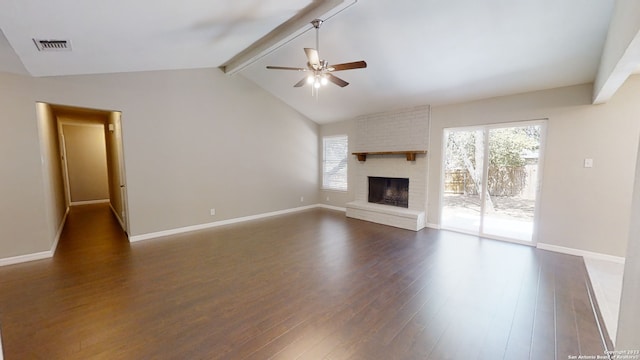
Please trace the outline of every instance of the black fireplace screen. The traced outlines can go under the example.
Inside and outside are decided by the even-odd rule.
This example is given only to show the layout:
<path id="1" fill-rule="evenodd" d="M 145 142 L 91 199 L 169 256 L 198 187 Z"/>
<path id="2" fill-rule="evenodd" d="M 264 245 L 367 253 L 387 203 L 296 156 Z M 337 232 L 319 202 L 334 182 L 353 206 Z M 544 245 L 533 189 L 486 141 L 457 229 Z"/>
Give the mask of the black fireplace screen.
<path id="1" fill-rule="evenodd" d="M 409 179 L 407 178 L 369 177 L 369 185 L 368 202 L 373 203 L 408 208 Z"/>

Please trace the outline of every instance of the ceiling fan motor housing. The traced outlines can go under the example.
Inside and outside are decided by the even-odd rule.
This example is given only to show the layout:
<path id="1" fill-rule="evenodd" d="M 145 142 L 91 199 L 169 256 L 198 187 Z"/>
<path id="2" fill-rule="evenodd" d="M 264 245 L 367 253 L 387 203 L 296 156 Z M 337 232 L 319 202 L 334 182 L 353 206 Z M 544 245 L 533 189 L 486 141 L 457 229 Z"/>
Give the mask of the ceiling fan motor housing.
<path id="1" fill-rule="evenodd" d="M 312 20 L 311 24 L 317 29 L 319 29 L 322 24 L 324 21 L 320 19 L 316 19 Z"/>

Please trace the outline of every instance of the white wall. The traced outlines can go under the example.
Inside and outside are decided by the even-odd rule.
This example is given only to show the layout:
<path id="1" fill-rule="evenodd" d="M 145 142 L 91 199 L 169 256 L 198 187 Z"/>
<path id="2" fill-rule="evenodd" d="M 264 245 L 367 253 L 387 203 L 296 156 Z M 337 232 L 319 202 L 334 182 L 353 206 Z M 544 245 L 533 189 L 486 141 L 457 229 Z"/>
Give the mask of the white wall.
<path id="1" fill-rule="evenodd" d="M 65 192 L 62 161 L 60 151 L 58 128 L 57 120 L 50 105 L 43 103 L 37 103 L 36 108 L 42 164 L 43 182 L 44 187 L 46 219 L 48 228 L 49 240 L 52 248 L 57 244 L 57 240 L 61 232 L 67 209 L 67 204 L 65 196 Z"/>
<path id="2" fill-rule="evenodd" d="M 640 350 L 640 307 L 640 201 L 640 150 L 639 148 L 637 162 L 635 168 L 635 179 L 630 220 L 630 231 L 625 264 L 618 325 L 616 340 L 616 350 L 621 351 L 623 350 L 636 351 Z"/>
<path id="3" fill-rule="evenodd" d="M 251 215 L 316 203 L 318 194 L 317 159 L 317 125 L 242 77 L 228 77 L 216 68 L 199 70 L 165 71 L 91 76 L 78 76 L 40 79 L 37 97 L 51 103 L 122 111 L 122 119 L 129 202 L 130 235 L 137 235 Z M 216 216 L 210 216 L 210 208 L 216 208 Z M 298 201 L 303 195 L 306 203 Z"/>
<path id="4" fill-rule="evenodd" d="M 593 98 L 594 102 L 600 104 L 608 101 L 636 68 L 640 57 L 639 47 L 640 43 L 640 2 L 636 0 L 616 0 L 610 23 L 604 48 L 601 56 L 600 63 L 595 81 Z"/>
<path id="5" fill-rule="evenodd" d="M 548 118 L 538 233 L 538 241 L 547 244 L 617 256 L 625 256 L 629 225 L 629 213 L 640 122 L 638 118 L 640 103 L 637 98 L 640 91 L 640 76 L 630 79 L 609 103 L 602 105 L 590 105 L 592 88 L 590 84 L 502 97 L 455 105 L 432 107 L 431 139 L 429 153 L 429 202 L 427 215 L 429 223 L 439 223 L 442 135 L 444 128 Z M 583 167 L 584 158 L 593 158 L 595 167 L 588 169 Z"/>
<path id="6" fill-rule="evenodd" d="M 119 112 L 110 112 L 105 131 L 105 135 L 107 154 L 108 180 L 110 204 L 117 217 L 126 230 L 127 224 L 125 200 L 123 192 L 121 185 L 126 185 L 123 164 L 121 163 L 122 157 L 121 152 L 123 148 L 122 143 L 122 132 L 120 119 L 121 115 Z M 108 130 L 110 126 L 114 130 Z"/>
<path id="7" fill-rule="evenodd" d="M 191 70 L 45 78 L 32 78 L 0 73 L 0 120 L 5 130 L 0 135 L 0 163 L 3 168 L 0 213 L 0 258 L 49 250 L 52 234 L 48 232 L 43 208 L 45 200 L 35 112 L 35 101 L 99 109 L 121 110 L 128 187 L 130 218 L 130 235 L 138 235 L 318 203 L 318 126 L 274 97 L 242 77 L 229 77 L 217 69 Z M 210 208 L 216 208 L 216 216 L 210 216 Z"/>
<path id="8" fill-rule="evenodd" d="M 54 234 L 46 219 L 43 177 L 36 117 L 35 86 L 33 79 L 23 76 L 0 73 L 0 142 L 0 200 L 0 259 L 49 250 Z"/>

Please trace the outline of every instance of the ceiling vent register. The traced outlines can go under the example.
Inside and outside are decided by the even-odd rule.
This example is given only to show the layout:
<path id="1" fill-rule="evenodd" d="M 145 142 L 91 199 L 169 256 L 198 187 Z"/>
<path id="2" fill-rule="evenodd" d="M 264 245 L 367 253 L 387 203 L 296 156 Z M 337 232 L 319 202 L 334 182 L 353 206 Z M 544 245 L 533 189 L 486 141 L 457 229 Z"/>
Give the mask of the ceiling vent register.
<path id="1" fill-rule="evenodd" d="M 40 51 L 72 51 L 70 41 L 66 40 L 49 40 L 33 39 L 33 41 L 39 52 Z"/>

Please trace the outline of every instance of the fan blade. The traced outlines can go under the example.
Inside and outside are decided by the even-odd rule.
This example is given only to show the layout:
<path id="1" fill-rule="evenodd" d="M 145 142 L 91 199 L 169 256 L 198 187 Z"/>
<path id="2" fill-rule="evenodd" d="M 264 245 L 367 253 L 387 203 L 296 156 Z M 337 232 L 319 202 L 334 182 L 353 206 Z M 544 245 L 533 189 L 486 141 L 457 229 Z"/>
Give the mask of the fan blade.
<path id="1" fill-rule="evenodd" d="M 310 67 L 316 70 L 320 69 L 320 61 L 318 53 L 316 49 L 308 48 L 304 48 Z"/>
<path id="2" fill-rule="evenodd" d="M 307 77 L 304 77 L 304 78 L 295 84 L 294 87 L 302 87 L 307 81 Z"/>
<path id="3" fill-rule="evenodd" d="M 291 67 L 273 66 L 266 66 L 267 69 L 285 70 L 291 70 L 302 71 L 306 71 L 309 69 L 301 68 Z"/>
<path id="4" fill-rule="evenodd" d="M 326 75 L 329 81 L 341 87 L 345 87 L 345 86 L 349 85 L 349 83 L 331 74 L 327 73 Z"/>
<path id="5" fill-rule="evenodd" d="M 357 62 L 344 63 L 340 64 L 330 65 L 329 68 L 333 68 L 332 72 L 333 71 L 338 71 L 356 69 L 362 68 L 366 68 L 368 64 L 364 61 L 355 61 Z"/>

